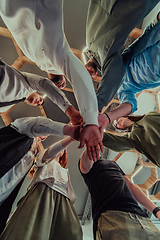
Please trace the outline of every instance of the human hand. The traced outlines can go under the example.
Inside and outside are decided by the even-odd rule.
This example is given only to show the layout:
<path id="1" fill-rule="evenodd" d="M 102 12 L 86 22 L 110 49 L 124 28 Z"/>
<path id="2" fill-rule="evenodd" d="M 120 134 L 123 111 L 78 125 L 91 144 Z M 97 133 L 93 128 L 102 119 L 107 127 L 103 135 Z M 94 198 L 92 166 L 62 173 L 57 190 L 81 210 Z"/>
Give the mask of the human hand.
<path id="1" fill-rule="evenodd" d="M 65 125 L 63 129 L 63 134 L 69 136 L 73 139 L 79 141 L 80 137 L 80 133 L 81 127 L 80 125 L 75 126 Z"/>
<path id="2" fill-rule="evenodd" d="M 107 114 L 99 114 L 98 117 L 98 121 L 101 133 L 102 131 L 103 133 L 103 131 L 107 126 L 109 124 L 109 120 L 106 115 Z"/>
<path id="3" fill-rule="evenodd" d="M 82 123 L 83 119 L 81 116 L 79 111 L 75 110 L 71 117 L 70 118 L 71 121 L 73 125 L 78 125 Z"/>
<path id="4" fill-rule="evenodd" d="M 84 144 L 86 144 L 88 156 L 90 160 L 94 160 L 92 161 L 96 162 L 97 158 L 100 158 L 99 149 L 99 147 L 102 153 L 104 150 L 102 142 L 102 133 L 100 131 L 99 127 L 95 125 L 86 125 L 83 129 L 80 134 L 80 146 L 79 144 L 78 148 L 83 148 L 84 146 Z"/>
<path id="5" fill-rule="evenodd" d="M 66 109 L 66 113 L 70 119 L 70 121 L 71 121 L 73 125 L 79 125 L 83 120 L 83 119 L 80 114 L 80 112 L 76 110 L 73 106 L 69 106 L 67 110 Z"/>

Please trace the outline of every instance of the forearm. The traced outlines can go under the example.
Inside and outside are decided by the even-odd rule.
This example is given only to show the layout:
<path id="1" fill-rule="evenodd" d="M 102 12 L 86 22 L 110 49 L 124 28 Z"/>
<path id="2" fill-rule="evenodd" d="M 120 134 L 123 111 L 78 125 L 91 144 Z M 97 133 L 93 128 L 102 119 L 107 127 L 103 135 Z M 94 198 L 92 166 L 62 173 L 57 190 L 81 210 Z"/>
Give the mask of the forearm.
<path id="1" fill-rule="evenodd" d="M 53 144 L 49 147 L 47 149 L 43 150 L 38 153 L 36 162 L 38 166 L 41 166 L 47 163 L 48 163 L 56 157 L 58 153 L 59 153 L 65 149 L 68 145 L 74 142 L 74 140 L 70 137 L 66 137 L 68 138 L 65 138 Z"/>
<path id="2" fill-rule="evenodd" d="M 98 109 L 97 100 L 93 85 L 92 80 L 88 72 L 80 61 L 80 60 L 76 58 L 73 54 L 74 53 L 68 53 L 68 57 L 70 64 L 68 64 L 64 65 L 64 73 L 67 78 L 71 83 L 73 87 L 74 92 L 78 105 L 80 111 L 80 115 L 82 116 L 85 123 L 85 125 L 92 124 L 99 126 L 98 125 Z"/>
<path id="3" fill-rule="evenodd" d="M 156 206 L 142 191 L 138 186 L 130 182 L 130 180 L 125 176 L 124 175 L 125 180 L 136 200 L 144 207 L 152 213 L 154 209 Z"/>
<path id="4" fill-rule="evenodd" d="M 92 167 L 94 162 L 88 158 L 87 150 L 86 147 L 82 154 L 80 160 L 80 171 L 85 174 L 89 172 Z"/>
<path id="5" fill-rule="evenodd" d="M 127 115 L 130 114 L 131 110 L 132 112 L 132 105 L 128 103 L 123 103 L 114 109 L 106 113 L 109 115 L 111 121 L 115 120 L 119 118 Z"/>
<path id="6" fill-rule="evenodd" d="M 66 124 L 61 123 L 52 121 L 53 120 L 44 117 L 40 117 L 29 117 L 17 119 L 11 124 L 16 130 L 22 134 L 26 134 L 28 136 L 32 138 L 34 137 L 52 135 L 57 135 L 63 137 L 64 137 L 63 130 L 63 129 Z"/>
<path id="7" fill-rule="evenodd" d="M 23 75 L 26 77 L 27 81 L 32 89 L 36 91 L 38 91 L 42 93 L 46 94 L 49 99 L 62 109 L 63 112 L 65 112 L 68 107 L 72 105 L 67 98 L 63 92 L 59 88 L 55 86 L 55 84 L 46 78 L 43 77 L 35 74 L 32 74 L 23 72 Z"/>
<path id="8" fill-rule="evenodd" d="M 73 125 L 79 125 L 82 121 L 83 120 L 79 112 L 79 111 L 76 110 L 73 106 L 69 106 L 65 112 L 68 117 L 69 117 L 71 122 L 72 122 Z"/>
<path id="9" fill-rule="evenodd" d="M 63 150 L 69 145 L 75 141 L 70 137 L 67 137 L 63 139 L 51 145 L 51 146 L 47 148 L 48 150 L 47 149 L 47 154 L 46 158 L 52 158 L 56 156 L 57 154 Z"/>
<path id="10" fill-rule="evenodd" d="M 72 105 L 69 101 L 66 96 L 63 92 L 62 90 L 61 90 L 53 83 L 49 80 L 48 79 L 44 79 L 40 81 L 41 91 L 43 91 L 43 93 L 47 95 L 47 97 L 59 107 L 60 107 L 63 112 L 65 112 L 69 106 L 73 106 Z"/>
<path id="11" fill-rule="evenodd" d="M 154 209 L 156 206 L 150 199 L 149 201 L 149 199 L 142 191 L 138 186 L 135 185 L 133 186 L 134 190 L 132 190 L 132 194 L 134 191 L 134 196 L 139 203 L 148 210 L 152 213 Z"/>
<path id="12" fill-rule="evenodd" d="M 129 114 L 131 112 L 132 108 L 131 104 L 127 103 L 124 103 L 120 105 L 116 108 L 108 112 L 105 113 L 107 114 L 99 114 L 98 118 L 99 124 L 99 126 L 103 129 L 101 130 L 105 129 L 110 122 L 115 120 L 123 116 L 125 116 Z"/>
<path id="13" fill-rule="evenodd" d="M 74 139 L 69 136 L 61 140 L 61 143 L 64 148 L 65 148 L 69 145 L 75 141 Z"/>

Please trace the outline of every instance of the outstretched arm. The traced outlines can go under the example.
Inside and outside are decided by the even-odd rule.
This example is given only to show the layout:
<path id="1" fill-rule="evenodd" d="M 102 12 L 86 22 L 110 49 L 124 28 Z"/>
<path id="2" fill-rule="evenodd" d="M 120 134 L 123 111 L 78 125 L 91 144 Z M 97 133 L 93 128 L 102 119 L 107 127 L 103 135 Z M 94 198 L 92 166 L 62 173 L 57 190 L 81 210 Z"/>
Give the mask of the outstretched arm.
<path id="1" fill-rule="evenodd" d="M 37 156 L 36 163 L 39 166 L 43 166 L 45 164 L 49 163 L 51 161 L 62 151 L 69 145 L 74 142 L 74 138 L 73 140 L 71 137 L 67 137 L 63 139 L 55 143 L 54 143 L 46 149 L 43 150 L 39 152 Z"/>
<path id="2" fill-rule="evenodd" d="M 86 147 L 82 154 L 80 160 L 80 171 L 85 174 L 89 172 L 92 167 L 94 162 L 90 160 L 87 153 L 87 150 Z"/>
<path id="3" fill-rule="evenodd" d="M 132 150 L 136 150 L 141 152 L 141 145 L 136 144 L 134 140 L 129 137 L 130 135 L 126 134 L 128 133 L 121 135 L 123 136 L 114 135 L 110 133 L 107 132 L 103 134 L 103 145 L 114 151 L 121 152 Z"/>
<path id="4" fill-rule="evenodd" d="M 26 77 L 29 84 L 34 90 L 41 92 L 47 95 L 47 97 L 59 107 L 60 107 L 62 111 L 66 113 L 66 114 L 70 119 L 73 125 L 76 125 L 80 123 L 82 119 L 82 118 L 79 112 L 74 108 L 65 95 L 62 90 L 61 90 L 51 81 L 47 79 L 37 75 L 28 73 L 24 73 L 22 74 Z"/>
<path id="5" fill-rule="evenodd" d="M 104 114 L 99 114 L 98 120 L 99 122 L 99 126 L 103 129 L 101 130 L 105 129 L 110 122 L 115 120 L 121 117 L 128 115 L 132 110 L 132 105 L 129 103 L 123 103 L 114 109 L 108 112 L 107 113 L 108 117 Z"/>
<path id="6" fill-rule="evenodd" d="M 71 104 L 65 95 L 62 90 L 61 90 L 50 81 L 51 80 L 45 79 L 43 81 L 43 85 L 41 82 L 42 90 L 52 102 L 54 102 L 57 106 L 61 108 L 62 112 L 63 110 L 69 118 L 73 125 L 75 125 L 79 124 L 82 120 L 82 118 L 80 114 Z"/>
<path id="7" fill-rule="evenodd" d="M 153 211 L 156 207 L 156 206 L 142 191 L 138 186 L 134 184 L 129 180 L 127 176 L 124 176 L 124 178 L 127 184 L 135 198 L 138 202 L 152 213 Z M 156 215 L 159 220 L 160 220 L 160 211 L 158 211 Z"/>
<path id="8" fill-rule="evenodd" d="M 57 135 L 63 137 L 65 136 L 63 135 L 70 136 L 77 140 L 79 140 L 79 136 L 80 126 L 71 126 L 66 124 L 53 121 L 51 119 L 39 116 L 40 117 L 29 117 L 16 119 L 11 125 L 14 128 L 19 132 L 22 134 L 25 134 L 31 138 L 40 136 Z"/>
<path id="9" fill-rule="evenodd" d="M 28 83 L 29 83 L 30 87 L 36 91 L 38 91 L 47 95 L 48 98 L 58 106 L 60 107 L 63 112 L 65 112 L 69 106 L 73 106 L 72 105 L 67 98 L 63 91 L 58 88 L 53 82 L 48 79 L 38 75 L 29 73 L 23 72 L 23 74 L 26 78 Z"/>
<path id="10" fill-rule="evenodd" d="M 77 125 L 81 123 L 83 120 L 83 119 L 80 114 L 80 112 L 76 110 L 73 106 L 69 106 L 65 112 L 68 117 L 69 117 L 71 122 L 72 122 L 73 125 Z"/>

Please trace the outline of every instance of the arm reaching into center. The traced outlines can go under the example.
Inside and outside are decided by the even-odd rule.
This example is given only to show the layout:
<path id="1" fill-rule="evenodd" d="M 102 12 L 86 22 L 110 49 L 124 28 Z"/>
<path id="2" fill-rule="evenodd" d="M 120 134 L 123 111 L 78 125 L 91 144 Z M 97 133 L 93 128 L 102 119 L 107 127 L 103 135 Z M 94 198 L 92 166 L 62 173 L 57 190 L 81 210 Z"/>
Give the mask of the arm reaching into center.
<path id="1" fill-rule="evenodd" d="M 138 186 L 134 184 L 129 180 L 127 176 L 124 176 L 124 178 L 127 184 L 135 198 L 139 203 L 152 213 L 153 213 L 153 211 L 157 206 L 146 196 Z M 156 216 L 160 221 L 160 211 L 159 210 L 156 214 Z"/>
<path id="2" fill-rule="evenodd" d="M 66 136 L 70 136 L 76 140 L 80 140 L 79 139 L 80 126 L 71 126 L 63 123 L 52 121 L 51 119 L 39 116 L 40 117 L 28 117 L 16 119 L 11 125 L 12 127 L 22 134 L 26 134 L 27 136 L 32 138 L 35 137 L 41 136 L 56 135 L 63 137 Z"/>
<path id="3" fill-rule="evenodd" d="M 105 129 L 110 122 L 115 120 L 121 117 L 128 115 L 132 110 L 132 105 L 129 103 L 123 103 L 114 109 L 108 112 L 107 112 L 107 116 L 108 114 L 109 118 L 106 116 L 106 114 L 99 114 L 98 118 L 99 124 L 99 125 L 102 129 L 102 131 Z M 109 122 L 109 120 L 110 118 L 110 120 Z"/>
<path id="4" fill-rule="evenodd" d="M 99 147 L 102 152 L 104 151 L 102 140 L 103 135 L 98 126 L 94 125 L 86 125 L 83 129 L 80 135 L 80 144 L 78 148 L 80 148 L 84 147 L 84 144 L 86 144 L 88 155 L 90 160 L 96 161 L 100 156 L 99 151 Z"/>

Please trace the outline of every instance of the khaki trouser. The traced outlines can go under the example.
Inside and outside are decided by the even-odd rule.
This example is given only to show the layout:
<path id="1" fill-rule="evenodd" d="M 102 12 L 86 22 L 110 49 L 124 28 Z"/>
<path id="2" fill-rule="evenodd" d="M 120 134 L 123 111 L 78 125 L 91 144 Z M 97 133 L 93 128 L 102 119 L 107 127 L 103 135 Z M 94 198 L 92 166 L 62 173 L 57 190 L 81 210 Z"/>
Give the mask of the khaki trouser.
<path id="1" fill-rule="evenodd" d="M 142 217 L 142 216 L 127 212 L 109 210 L 109 211 L 106 212 L 101 214 L 101 216 L 98 221 L 98 225 L 96 235 L 96 240 L 160 240 L 160 232 L 151 221 L 149 218 Z"/>
<path id="2" fill-rule="evenodd" d="M 16 210 L 8 222 L 5 229 L 0 237 L 0 240 L 82 240 L 82 230 L 76 213 L 72 203 L 68 198 L 57 192 L 49 187 L 43 183 L 39 183 L 32 187 L 20 201 L 18 206 Z"/>

